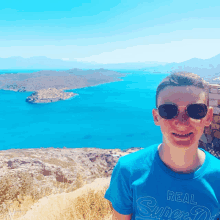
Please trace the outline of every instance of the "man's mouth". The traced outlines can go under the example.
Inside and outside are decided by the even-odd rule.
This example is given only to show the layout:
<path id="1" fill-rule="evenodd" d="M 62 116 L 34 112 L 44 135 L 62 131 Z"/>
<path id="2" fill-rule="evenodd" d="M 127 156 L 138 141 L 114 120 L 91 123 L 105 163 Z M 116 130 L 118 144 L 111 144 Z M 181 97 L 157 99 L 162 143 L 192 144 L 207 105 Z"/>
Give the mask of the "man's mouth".
<path id="1" fill-rule="evenodd" d="M 182 138 L 187 137 L 188 137 L 192 134 L 194 134 L 192 132 L 184 135 L 182 135 L 174 133 L 172 133 L 174 136 Z"/>

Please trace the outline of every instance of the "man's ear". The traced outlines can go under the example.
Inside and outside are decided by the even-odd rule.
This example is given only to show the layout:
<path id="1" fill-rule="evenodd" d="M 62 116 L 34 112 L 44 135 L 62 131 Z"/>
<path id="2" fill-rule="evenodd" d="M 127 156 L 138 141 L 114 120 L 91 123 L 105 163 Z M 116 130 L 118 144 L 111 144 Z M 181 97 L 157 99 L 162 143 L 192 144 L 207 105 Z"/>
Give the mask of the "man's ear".
<path id="1" fill-rule="evenodd" d="M 160 117 L 157 110 L 155 109 L 153 109 L 152 112 L 155 125 L 159 126 L 157 125 L 159 125 Z"/>
<path id="2" fill-rule="evenodd" d="M 208 110 L 206 119 L 205 124 L 205 126 L 209 126 L 213 120 L 213 107 L 209 107 Z"/>

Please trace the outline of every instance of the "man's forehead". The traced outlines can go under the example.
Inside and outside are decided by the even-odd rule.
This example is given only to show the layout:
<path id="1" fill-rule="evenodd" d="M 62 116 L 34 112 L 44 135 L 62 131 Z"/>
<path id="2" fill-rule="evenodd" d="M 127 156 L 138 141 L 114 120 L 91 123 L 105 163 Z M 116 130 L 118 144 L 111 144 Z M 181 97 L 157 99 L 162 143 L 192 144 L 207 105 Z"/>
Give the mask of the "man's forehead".
<path id="1" fill-rule="evenodd" d="M 158 105 L 171 102 L 176 103 L 177 103 L 180 105 L 184 105 L 189 103 L 202 102 L 202 103 L 206 102 L 206 98 L 204 90 L 201 88 L 200 88 L 193 86 L 168 86 L 159 93 L 158 100 Z"/>

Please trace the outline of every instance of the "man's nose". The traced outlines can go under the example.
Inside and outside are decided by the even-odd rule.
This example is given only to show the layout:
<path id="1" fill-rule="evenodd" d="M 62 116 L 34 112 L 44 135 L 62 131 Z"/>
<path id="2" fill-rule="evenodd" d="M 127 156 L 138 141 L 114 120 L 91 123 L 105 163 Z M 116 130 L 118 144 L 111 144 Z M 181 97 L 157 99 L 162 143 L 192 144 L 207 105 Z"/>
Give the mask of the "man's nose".
<path id="1" fill-rule="evenodd" d="M 176 118 L 177 121 L 181 123 L 185 123 L 183 124 L 188 123 L 189 123 L 189 117 L 187 113 L 186 107 L 179 107 L 179 113 Z"/>

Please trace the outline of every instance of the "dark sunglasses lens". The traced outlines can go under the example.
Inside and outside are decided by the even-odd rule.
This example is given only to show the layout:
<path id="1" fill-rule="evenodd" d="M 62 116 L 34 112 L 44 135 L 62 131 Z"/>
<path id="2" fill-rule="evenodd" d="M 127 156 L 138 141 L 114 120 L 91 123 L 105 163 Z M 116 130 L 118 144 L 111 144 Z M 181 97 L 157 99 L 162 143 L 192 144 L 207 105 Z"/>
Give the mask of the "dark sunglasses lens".
<path id="1" fill-rule="evenodd" d="M 200 119 L 205 117 L 207 113 L 207 106 L 204 104 L 193 104 L 189 106 L 187 110 L 188 113 L 190 117 L 196 119 Z"/>
<path id="2" fill-rule="evenodd" d="M 162 118 L 167 119 L 171 119 L 173 118 L 177 115 L 178 109 L 175 105 L 169 104 L 165 104 L 160 106 L 159 107 L 159 113 Z"/>

